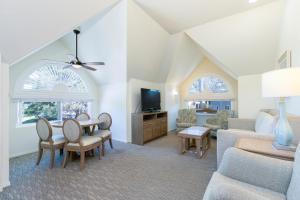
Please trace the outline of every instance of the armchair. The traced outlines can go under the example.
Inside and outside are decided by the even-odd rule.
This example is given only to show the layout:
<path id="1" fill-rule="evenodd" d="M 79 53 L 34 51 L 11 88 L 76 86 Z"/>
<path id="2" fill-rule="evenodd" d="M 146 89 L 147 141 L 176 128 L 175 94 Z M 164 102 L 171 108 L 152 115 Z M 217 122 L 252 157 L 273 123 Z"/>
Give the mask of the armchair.
<path id="1" fill-rule="evenodd" d="M 178 119 L 177 117 L 176 122 L 177 130 L 178 130 L 186 128 L 193 126 L 195 126 L 197 121 L 196 113 L 196 109 L 180 109 L 178 113 Z"/>
<path id="2" fill-rule="evenodd" d="M 213 136 L 217 136 L 217 130 L 220 129 L 227 129 L 228 127 L 228 117 L 230 117 L 230 115 L 229 111 L 225 110 L 221 110 L 217 112 L 216 117 L 210 118 L 206 120 L 206 124 L 203 126 L 210 128 L 212 130 L 211 133 Z"/>
<path id="3" fill-rule="evenodd" d="M 299 199 L 300 193 L 300 145 L 298 145 L 297 151 L 295 157 L 295 162 L 281 160 L 260 155 L 248 152 L 234 148 L 230 148 L 225 151 L 224 157 L 218 171 L 214 173 L 204 195 L 204 200 L 238 200 L 242 199 L 253 200 L 294 200 Z"/>

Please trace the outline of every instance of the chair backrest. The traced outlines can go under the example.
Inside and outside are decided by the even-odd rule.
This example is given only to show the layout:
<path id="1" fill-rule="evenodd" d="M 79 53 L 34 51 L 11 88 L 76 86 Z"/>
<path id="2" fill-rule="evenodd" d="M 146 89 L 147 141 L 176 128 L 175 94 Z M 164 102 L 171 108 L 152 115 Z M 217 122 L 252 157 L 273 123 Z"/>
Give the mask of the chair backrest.
<path id="1" fill-rule="evenodd" d="M 64 136 L 67 141 L 68 142 L 75 143 L 79 143 L 82 135 L 82 129 L 78 121 L 74 119 L 70 119 L 65 121 L 64 120 L 63 127 L 63 132 Z"/>
<path id="2" fill-rule="evenodd" d="M 42 141 L 49 141 L 50 138 L 52 138 L 52 128 L 50 124 L 47 119 L 43 118 L 39 118 L 37 122 L 36 123 L 36 130 L 39 137 Z"/>
<path id="3" fill-rule="evenodd" d="M 101 113 L 98 117 L 98 118 L 100 122 L 99 129 L 104 130 L 110 130 L 110 128 L 112 124 L 112 119 L 110 114 L 108 113 Z"/>
<path id="4" fill-rule="evenodd" d="M 196 113 L 196 109 L 181 109 L 180 111 L 179 109 L 178 116 L 179 122 L 190 123 L 195 123 L 197 120 Z"/>
<path id="5" fill-rule="evenodd" d="M 295 156 L 295 160 L 294 164 L 292 177 L 291 180 L 287 193 L 287 200 L 299 200 L 300 194 L 300 144 L 299 142 Z"/>
<path id="6" fill-rule="evenodd" d="M 90 120 L 90 118 L 89 114 L 85 113 L 82 113 L 80 114 L 75 118 L 79 121 L 83 121 Z"/>

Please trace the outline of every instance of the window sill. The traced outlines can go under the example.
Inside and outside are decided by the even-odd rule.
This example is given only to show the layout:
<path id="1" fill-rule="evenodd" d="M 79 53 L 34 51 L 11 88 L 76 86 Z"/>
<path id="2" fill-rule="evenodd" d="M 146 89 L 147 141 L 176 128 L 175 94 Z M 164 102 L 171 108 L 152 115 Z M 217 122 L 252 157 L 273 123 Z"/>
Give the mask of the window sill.
<path id="1" fill-rule="evenodd" d="M 17 123 L 16 128 L 29 128 L 34 127 L 37 125 L 35 123 L 32 123 L 28 124 L 18 124 Z"/>

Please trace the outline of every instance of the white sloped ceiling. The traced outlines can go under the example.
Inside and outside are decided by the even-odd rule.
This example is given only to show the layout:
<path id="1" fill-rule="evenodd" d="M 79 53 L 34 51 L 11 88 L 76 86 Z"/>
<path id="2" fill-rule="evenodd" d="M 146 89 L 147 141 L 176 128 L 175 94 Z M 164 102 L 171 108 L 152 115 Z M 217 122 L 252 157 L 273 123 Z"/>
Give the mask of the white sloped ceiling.
<path id="1" fill-rule="evenodd" d="M 274 69 L 274 64 L 277 56 L 277 52 L 281 22 L 284 5 L 284 1 L 277 1 L 251 10 L 228 17 L 214 21 L 198 26 L 186 31 L 186 32 L 193 40 L 197 42 L 200 47 L 226 68 L 225 71 L 230 71 L 236 76 L 261 73 L 270 70 Z"/>
<path id="2" fill-rule="evenodd" d="M 251 9 L 275 1 L 273 0 L 259 0 L 255 3 L 249 4 L 247 0 L 135 0 L 149 15 L 165 28 L 168 32 L 172 34 L 180 32 L 192 27 L 203 24 L 210 21 L 218 19 Z"/>
<path id="3" fill-rule="evenodd" d="M 22 1 L 14 0 L 1 0 L 0 5 L 0 25 L 1 29 L 0 34 L 0 51 L 3 55 L 4 62 L 13 63 L 19 60 L 25 56 L 47 45 L 63 36 L 65 34 L 92 17 L 97 15 L 114 5 L 118 0 L 68 0 L 53 0 L 49 1 L 31 0 Z"/>

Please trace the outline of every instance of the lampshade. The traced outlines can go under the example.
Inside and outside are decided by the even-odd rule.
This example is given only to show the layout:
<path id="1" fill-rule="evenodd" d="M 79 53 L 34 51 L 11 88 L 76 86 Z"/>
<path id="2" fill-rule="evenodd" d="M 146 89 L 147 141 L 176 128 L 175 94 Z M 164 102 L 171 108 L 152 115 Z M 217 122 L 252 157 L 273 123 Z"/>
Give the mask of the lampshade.
<path id="1" fill-rule="evenodd" d="M 263 97 L 283 97 L 300 96 L 300 67 L 294 67 L 292 68 L 288 68 L 277 70 L 271 71 L 263 74 L 262 77 L 262 93 Z"/>

